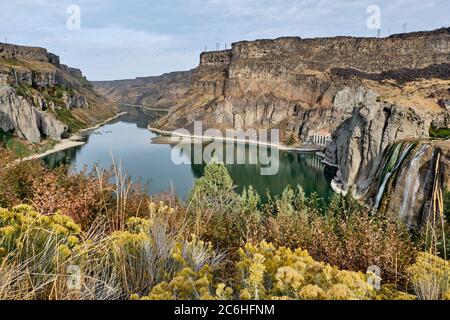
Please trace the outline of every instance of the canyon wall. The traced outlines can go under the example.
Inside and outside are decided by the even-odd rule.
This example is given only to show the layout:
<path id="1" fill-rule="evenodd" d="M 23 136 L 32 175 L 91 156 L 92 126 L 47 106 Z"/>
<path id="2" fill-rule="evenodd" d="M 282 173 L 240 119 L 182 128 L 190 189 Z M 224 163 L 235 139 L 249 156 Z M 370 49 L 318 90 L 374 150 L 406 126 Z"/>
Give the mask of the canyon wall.
<path id="1" fill-rule="evenodd" d="M 190 88 L 192 74 L 189 70 L 185 72 L 175 72 L 156 77 L 143 77 L 127 80 L 103 81 L 98 81 L 92 82 L 95 90 L 111 101 L 118 103 L 149 106 L 156 108 L 166 109 L 171 107 L 186 96 Z"/>
<path id="2" fill-rule="evenodd" d="M 403 92 L 401 84 L 421 79 L 450 79 L 450 29 L 442 29 L 432 32 L 390 37 L 381 39 L 342 37 L 316 39 L 284 38 L 273 40 L 243 41 L 233 44 L 231 50 L 203 53 L 200 58 L 200 66 L 192 71 L 192 77 L 187 98 L 172 107 L 172 112 L 156 125 L 166 128 L 190 127 L 193 120 L 203 120 L 206 125 L 226 128 L 279 127 L 285 136 L 293 133 L 300 142 L 305 141 L 311 130 L 326 129 L 332 132 L 352 114 L 354 105 L 339 102 L 358 88 L 373 89 L 372 100 L 381 99 L 403 101 L 405 105 L 437 113 L 445 112 L 429 96 L 413 95 Z M 419 105 L 422 98 L 435 105 L 431 107 Z M 450 93 L 446 91 L 437 93 L 441 99 L 447 97 Z M 390 97 L 391 86 L 399 97 Z M 425 89 L 423 95 L 432 95 L 431 90 Z M 353 99 L 358 100 L 361 92 L 357 92 Z"/>
<path id="3" fill-rule="evenodd" d="M 312 131 L 321 130 L 331 132 L 333 139 L 325 151 L 325 162 L 339 169 L 333 184 L 334 190 L 345 193 L 352 192 L 359 197 L 368 197 L 371 202 L 374 193 L 369 190 L 376 182 L 388 149 L 399 141 L 429 138 L 430 127 L 447 127 L 450 123 L 450 116 L 447 101 L 450 101 L 450 27 L 433 31 L 396 35 L 386 38 L 362 38 L 344 37 L 309 39 L 290 37 L 268 40 L 245 41 L 234 43 L 230 50 L 201 53 L 199 66 L 190 72 L 189 80 L 182 83 L 183 91 L 182 97 L 171 102 L 169 114 L 151 126 L 167 130 L 182 128 L 192 129 L 194 121 L 201 120 L 205 129 L 209 127 L 221 129 L 278 128 L 284 142 L 290 141 L 299 146 L 305 143 Z"/>
<path id="4" fill-rule="evenodd" d="M 442 141 L 420 140 L 398 141 L 385 150 L 382 161 L 379 166 L 372 183 L 366 190 L 365 198 L 372 207 L 375 214 L 386 214 L 396 217 L 412 230 L 417 230 L 425 227 L 430 223 L 439 225 L 447 209 L 443 205 L 443 194 L 450 189 L 450 177 L 448 173 L 450 169 L 450 143 Z"/>
<path id="5" fill-rule="evenodd" d="M 12 44 L 0 43 L 0 59 L 8 59 L 27 60 L 41 62 L 47 62 L 54 65 L 59 65 L 60 61 L 59 57 L 53 54 L 49 53 L 46 49 L 37 47 L 33 47 L 21 46 Z"/>
<path id="6" fill-rule="evenodd" d="M 43 139 L 61 140 L 70 132 L 110 116 L 115 112 L 114 108 L 101 96 L 92 90 L 92 86 L 83 75 L 81 70 L 69 67 L 60 63 L 59 57 L 42 48 L 27 47 L 0 43 L 0 130 L 7 132 L 32 143 L 40 143 Z"/>

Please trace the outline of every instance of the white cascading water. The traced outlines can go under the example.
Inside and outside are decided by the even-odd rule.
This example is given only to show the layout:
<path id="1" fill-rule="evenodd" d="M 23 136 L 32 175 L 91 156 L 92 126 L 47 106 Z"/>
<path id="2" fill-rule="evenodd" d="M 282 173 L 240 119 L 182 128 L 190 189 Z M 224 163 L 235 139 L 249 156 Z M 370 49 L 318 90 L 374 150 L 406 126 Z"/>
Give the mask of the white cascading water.
<path id="1" fill-rule="evenodd" d="M 420 186 L 419 172 L 420 168 L 420 160 L 425 154 L 430 145 L 424 144 L 418 151 L 410 163 L 407 173 L 406 181 L 403 194 L 402 199 L 401 205 L 399 211 L 399 217 L 403 218 L 408 214 L 413 207 L 415 203 L 415 196 Z"/>
<path id="2" fill-rule="evenodd" d="M 382 197 L 384 193 L 385 188 L 390 177 L 392 173 L 393 172 L 388 172 L 385 176 L 382 184 L 381 184 L 379 189 L 375 200 L 375 204 L 373 210 L 375 212 L 378 210 Z"/>
<path id="3" fill-rule="evenodd" d="M 374 213 L 375 212 L 377 211 L 379 207 L 385 191 L 385 189 L 390 178 L 399 168 L 403 161 L 409 153 L 410 151 L 415 145 L 415 144 L 410 143 L 412 144 L 408 144 L 401 154 L 401 155 L 397 160 L 392 170 L 386 173 L 381 184 L 376 197 L 375 200 L 375 204 L 373 208 Z"/>

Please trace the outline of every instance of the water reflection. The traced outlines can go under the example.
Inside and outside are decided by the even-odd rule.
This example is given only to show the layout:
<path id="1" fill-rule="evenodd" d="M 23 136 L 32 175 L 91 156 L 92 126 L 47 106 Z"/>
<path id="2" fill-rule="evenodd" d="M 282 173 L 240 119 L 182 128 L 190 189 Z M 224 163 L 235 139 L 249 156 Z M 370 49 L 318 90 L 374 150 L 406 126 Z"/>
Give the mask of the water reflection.
<path id="1" fill-rule="evenodd" d="M 195 180 L 204 174 L 205 163 L 175 165 L 171 160 L 172 151 L 179 152 L 179 147 L 165 144 L 154 144 L 150 141 L 155 135 L 147 130 L 147 125 L 155 116 L 151 112 L 141 109 L 135 111 L 120 119 L 101 128 L 87 137 L 88 141 L 86 145 L 56 153 L 48 156 L 44 160 L 49 167 L 55 167 L 61 164 L 70 164 L 75 171 L 83 170 L 84 166 L 91 168 L 96 164 L 103 168 L 109 168 L 112 164 L 111 154 L 117 160 L 122 162 L 123 167 L 134 180 L 139 179 L 143 182 L 149 182 L 150 190 L 152 194 L 169 191 L 173 188 L 179 197 L 186 199 Z M 223 151 L 225 156 L 230 147 L 233 148 L 235 160 L 239 151 L 246 155 L 246 164 L 226 164 L 239 192 L 244 186 L 253 185 L 263 198 L 267 190 L 276 195 L 280 194 L 287 185 L 301 185 L 308 195 L 315 191 L 320 197 L 327 198 L 332 194 L 329 182 L 335 172 L 328 172 L 322 163 L 320 158 L 311 154 L 279 151 L 279 172 L 273 176 L 261 176 L 261 164 L 255 148 L 245 145 L 226 144 Z M 185 157 L 193 159 L 194 147 Z M 250 164 L 249 159 L 256 160 L 256 164 Z M 199 145 L 202 152 L 207 145 Z M 269 149 L 269 153 L 274 151 Z"/>

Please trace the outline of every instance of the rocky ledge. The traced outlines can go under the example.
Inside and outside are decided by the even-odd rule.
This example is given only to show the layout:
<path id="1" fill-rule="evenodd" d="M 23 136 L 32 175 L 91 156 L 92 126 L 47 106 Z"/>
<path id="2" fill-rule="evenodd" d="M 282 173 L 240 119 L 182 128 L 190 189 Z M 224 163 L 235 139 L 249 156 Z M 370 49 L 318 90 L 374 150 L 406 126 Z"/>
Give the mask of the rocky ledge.
<path id="1" fill-rule="evenodd" d="M 338 190 L 369 198 L 369 202 L 374 202 L 368 190 L 376 182 L 388 149 L 399 141 L 423 139 L 429 138 L 431 128 L 449 127 L 450 121 L 449 107 L 446 102 L 450 100 L 450 27 L 434 31 L 397 35 L 386 38 L 362 38 L 344 37 L 309 39 L 290 37 L 269 40 L 245 41 L 234 43 L 231 50 L 201 53 L 199 66 L 180 81 L 172 81 L 170 85 L 176 87 L 180 95 L 169 99 L 170 113 L 151 126 L 164 130 L 193 127 L 193 121 L 202 120 L 204 128 L 211 127 L 221 129 L 278 128 L 283 141 L 299 145 L 306 144 L 314 132 L 326 132 L 333 138 L 324 151 L 326 163 L 339 168 L 333 184 Z M 139 86 L 140 80 L 123 83 L 103 83 L 96 85 L 103 92 L 118 92 L 129 93 L 133 85 Z M 167 82 L 167 74 L 159 79 L 152 78 L 151 96 L 163 100 L 168 94 L 166 90 L 156 88 Z"/>
<path id="2" fill-rule="evenodd" d="M 112 115 L 116 110 L 102 97 L 93 91 L 91 85 L 85 78 L 80 70 L 61 64 L 58 56 L 48 53 L 46 49 L 5 44 L 0 43 L 0 130 L 10 133 L 31 143 L 39 143 L 45 139 L 60 140 L 73 131 Z"/>

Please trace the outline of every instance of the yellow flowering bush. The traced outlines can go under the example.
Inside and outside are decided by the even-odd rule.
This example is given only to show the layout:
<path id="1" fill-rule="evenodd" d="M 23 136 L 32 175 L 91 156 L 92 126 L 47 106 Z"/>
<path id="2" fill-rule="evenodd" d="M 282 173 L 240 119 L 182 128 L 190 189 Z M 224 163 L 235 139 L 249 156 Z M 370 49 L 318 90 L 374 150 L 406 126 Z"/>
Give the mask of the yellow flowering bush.
<path id="1" fill-rule="evenodd" d="M 25 205 L 21 205 L 12 208 L 11 210 L 4 209 L 0 209 L 0 257 L 11 259 L 15 258 L 22 259 L 27 259 L 34 255 L 42 256 L 45 253 L 48 257 L 51 253 L 52 263 L 64 261 L 71 256 L 72 253 L 79 248 L 79 241 L 80 229 L 78 225 L 74 223 L 72 219 L 66 216 L 57 214 L 48 216 L 41 215 L 33 210 L 30 206 Z"/>
<path id="2" fill-rule="evenodd" d="M 247 244 L 240 251 L 240 260 L 237 265 L 239 274 L 240 286 L 239 290 L 241 299 L 335 299 L 343 300 L 352 299 L 369 299 L 373 298 L 375 291 L 369 284 L 364 274 L 350 271 L 340 270 L 324 263 L 315 261 L 305 250 L 298 249 L 294 251 L 284 247 L 276 248 L 272 245 L 263 241 L 257 245 Z"/>
<path id="3" fill-rule="evenodd" d="M 148 219 L 137 217 L 130 218 L 124 225 L 124 230 L 111 233 L 96 231 L 82 234 L 80 227 L 69 217 L 58 214 L 45 216 L 35 211 L 30 206 L 22 205 L 7 209 L 0 209 L 0 299 L 5 298 L 57 299 L 62 297 L 70 299 L 148 299 L 152 300 L 171 299 L 186 300 L 245 299 L 351 300 L 450 299 L 450 262 L 429 253 L 420 253 L 415 263 L 407 267 L 408 278 L 417 296 L 398 291 L 396 286 L 388 283 L 376 291 L 369 283 L 366 274 L 340 269 L 324 262 L 316 261 L 306 250 L 288 248 L 263 241 L 255 243 L 248 242 L 231 255 L 227 252 L 219 253 L 211 243 L 180 228 L 179 214 L 163 203 L 150 202 Z M 67 286 L 68 268 L 74 265 L 81 270 L 80 287 L 72 289 Z"/>
<path id="4" fill-rule="evenodd" d="M 222 283 L 214 286 L 211 270 L 209 266 L 204 266 L 200 271 L 196 272 L 190 268 L 185 268 L 179 272 L 168 282 L 163 282 L 154 287 L 149 295 L 141 298 L 143 300 L 213 300 L 217 299 L 222 300 L 232 299 L 233 290 Z M 131 299 L 135 299 L 139 296 L 134 295 Z"/>
<path id="5" fill-rule="evenodd" d="M 277 248 L 265 241 L 255 245 L 249 243 L 240 249 L 240 258 L 237 264 L 237 278 L 227 283 L 220 282 L 208 264 L 196 271 L 186 265 L 171 278 L 154 286 L 150 293 L 144 296 L 132 295 L 132 299 L 168 300 L 176 299 L 181 300 L 204 299 L 208 300 L 219 299 L 240 299 L 245 300 L 266 299 L 333 300 L 392 299 L 414 299 L 414 296 L 397 291 L 393 286 L 385 285 L 380 291 L 376 291 L 367 281 L 367 275 L 360 273 L 338 269 L 325 263 L 315 261 L 305 250 L 298 249 L 293 251 L 283 247 Z M 175 250 L 174 255 L 178 255 L 179 251 Z"/>
<path id="6" fill-rule="evenodd" d="M 449 262 L 429 253 L 421 252 L 418 256 L 416 263 L 409 267 L 407 271 L 410 276 L 416 293 L 419 299 L 427 300 L 450 299 L 450 266 Z"/>
<path id="7" fill-rule="evenodd" d="M 66 270 L 69 265 L 78 264 L 83 252 L 80 237 L 80 228 L 71 218 L 58 214 L 47 216 L 38 213 L 29 206 L 21 205 L 8 210 L 0 208 L 0 272 L 5 278 L 0 285 L 4 288 L 0 291 L 12 293 L 20 298 L 26 297 L 34 299 L 47 299 L 51 296 L 57 298 L 54 294 L 60 288 L 66 288 Z M 0 296 L 4 294 L 0 292 Z"/>
<path id="8" fill-rule="evenodd" d="M 182 270 L 188 269 L 196 273 L 208 266 L 217 267 L 223 256 L 214 252 L 211 244 L 200 240 L 195 236 L 191 236 L 189 241 L 172 227 L 175 216 L 175 210 L 162 203 L 156 204 L 152 202 L 149 205 L 150 219 L 131 218 L 127 221 L 125 230 L 115 232 L 108 238 L 107 254 L 108 258 L 105 262 L 105 269 L 111 271 L 111 276 L 115 276 L 122 289 L 122 296 L 127 298 L 134 294 L 145 296 L 149 294 L 153 287 L 166 281 L 170 284 Z"/>

